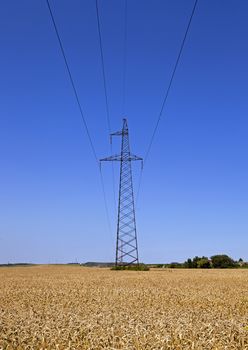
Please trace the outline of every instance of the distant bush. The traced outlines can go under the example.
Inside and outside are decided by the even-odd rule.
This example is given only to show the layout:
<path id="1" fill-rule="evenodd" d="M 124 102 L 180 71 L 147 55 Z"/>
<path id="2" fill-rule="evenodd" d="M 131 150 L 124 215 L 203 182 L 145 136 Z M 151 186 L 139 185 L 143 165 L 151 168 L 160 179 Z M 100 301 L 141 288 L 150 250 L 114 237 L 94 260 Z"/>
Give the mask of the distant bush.
<path id="1" fill-rule="evenodd" d="M 114 266 L 110 269 L 113 270 L 123 270 L 140 271 L 149 271 L 149 267 L 147 265 L 143 264 L 134 264 L 136 265 L 132 265 Z"/>
<path id="2" fill-rule="evenodd" d="M 36 265 L 37 264 L 29 263 L 9 263 L 7 264 L 0 264 L 0 267 L 31 267 Z"/>
<path id="3" fill-rule="evenodd" d="M 173 262 L 169 264 L 168 267 L 171 268 L 183 268 L 184 267 L 183 264 L 177 262 Z"/>
<path id="4" fill-rule="evenodd" d="M 157 264 L 153 266 L 156 268 L 163 268 L 164 266 L 164 264 Z"/>

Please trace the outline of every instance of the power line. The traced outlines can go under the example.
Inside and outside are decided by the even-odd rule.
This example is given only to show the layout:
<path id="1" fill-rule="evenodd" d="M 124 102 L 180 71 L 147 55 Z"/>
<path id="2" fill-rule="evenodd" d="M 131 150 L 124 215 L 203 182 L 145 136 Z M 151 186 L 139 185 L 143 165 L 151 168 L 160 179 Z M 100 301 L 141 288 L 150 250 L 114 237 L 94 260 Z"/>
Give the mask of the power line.
<path id="1" fill-rule="evenodd" d="M 49 0 L 46 0 L 47 4 L 50 14 L 54 27 L 56 34 L 60 47 L 62 55 L 63 56 L 66 67 L 74 94 L 76 99 L 77 103 L 80 113 L 90 144 L 94 157 L 98 164 L 98 160 L 91 136 L 90 135 L 86 120 L 85 119 L 82 107 L 79 98 L 74 82 L 72 76 L 66 56 L 65 52 L 60 35 L 59 34 L 53 13 L 50 5 Z"/>
<path id="2" fill-rule="evenodd" d="M 179 63 L 186 40 L 190 27 L 195 11 L 198 1 L 199 0 L 195 0 L 193 8 L 187 25 L 186 29 L 180 48 L 174 67 L 172 73 L 168 86 L 166 90 L 165 94 L 160 111 L 157 120 L 155 127 L 153 131 L 151 139 L 144 159 L 145 163 L 147 159 L 149 154 L 158 128 L 163 112 L 169 93 L 173 82 L 176 71 Z"/>
<path id="3" fill-rule="evenodd" d="M 168 86 L 166 90 L 165 94 L 159 114 L 157 120 L 155 127 L 153 131 L 151 139 L 149 143 L 147 151 L 144 158 L 144 166 L 146 162 L 152 146 L 159 124 L 161 120 L 162 116 L 167 100 L 170 91 L 174 78 L 175 74 L 177 70 L 178 66 L 182 53 L 188 34 L 191 24 L 192 20 L 194 16 L 196 7 L 199 0 L 195 0 L 189 19 L 183 38 L 174 67 L 172 73 Z M 143 174 L 143 172 L 141 172 L 139 177 L 137 194 L 136 197 L 136 205 L 137 207 L 140 191 Z"/>
<path id="4" fill-rule="evenodd" d="M 111 132 L 111 126 L 110 119 L 109 106 L 107 93 L 106 78 L 105 68 L 104 61 L 103 50 L 102 39 L 99 14 L 98 0 L 95 0 L 96 8 L 97 20 L 98 34 L 99 42 L 101 57 L 101 64 L 103 77 L 104 89 L 105 100 L 107 117 L 108 129 L 110 135 Z"/>
<path id="5" fill-rule="evenodd" d="M 84 116 L 82 105 L 81 105 L 77 91 L 71 72 L 62 42 L 55 20 L 49 1 L 50 0 L 46 0 L 46 1 L 49 11 L 53 24 L 62 54 L 72 87 L 76 100 L 80 113 L 88 138 L 91 148 L 99 170 L 104 203 L 107 219 L 109 230 L 112 235 L 111 225 L 110 223 L 109 212 L 107 204 L 106 195 L 103 178 L 99 166 L 98 158 L 95 149 L 89 130 L 86 120 Z"/>
<path id="6" fill-rule="evenodd" d="M 136 197 L 136 208 L 138 208 L 139 197 L 140 193 L 141 186 L 143 175 L 143 168 L 142 168 L 140 173 L 138 183 L 138 187 Z"/>
<path id="7" fill-rule="evenodd" d="M 112 238 L 113 238 L 111 222 L 110 219 L 108 206 L 106 196 L 106 192 L 104 184 L 104 180 L 101 172 L 100 170 L 100 177 L 102 190 L 104 202 L 104 204 L 106 216 L 108 227 L 109 232 Z"/>
<path id="8" fill-rule="evenodd" d="M 122 107 L 122 111 L 123 115 L 125 113 L 126 95 L 126 74 L 127 56 L 127 0 L 125 0 L 124 17 L 124 36 L 123 55 L 123 92 Z"/>
<path id="9" fill-rule="evenodd" d="M 102 39 L 100 22 L 99 9 L 98 4 L 98 0 L 95 0 L 96 9 L 97 21 L 98 34 L 100 50 L 101 58 L 101 64 L 103 77 L 104 91 L 105 99 L 106 111 L 108 130 L 109 134 L 111 134 L 111 128 L 110 117 L 109 106 L 107 90 L 106 77 L 104 59 L 103 50 Z M 112 162 L 112 176 L 113 192 L 115 207 L 116 205 L 116 200 L 115 183 L 115 179 L 114 166 Z M 111 142 L 110 146 L 110 150 L 111 154 L 113 153 L 112 144 Z"/>

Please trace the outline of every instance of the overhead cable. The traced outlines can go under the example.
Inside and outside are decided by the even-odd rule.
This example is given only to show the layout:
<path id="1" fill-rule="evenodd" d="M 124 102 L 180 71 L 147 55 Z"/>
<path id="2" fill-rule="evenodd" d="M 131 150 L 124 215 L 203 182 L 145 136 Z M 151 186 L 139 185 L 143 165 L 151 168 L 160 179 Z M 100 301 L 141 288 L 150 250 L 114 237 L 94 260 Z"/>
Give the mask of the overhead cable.
<path id="1" fill-rule="evenodd" d="M 122 106 L 122 110 L 123 116 L 125 115 L 126 101 L 126 82 L 127 56 L 127 0 L 125 0 L 124 9 L 124 36 L 123 55 L 123 89 Z"/>
<path id="2" fill-rule="evenodd" d="M 107 219 L 109 229 L 111 233 L 112 233 L 109 215 L 109 212 L 107 204 L 106 195 L 103 178 L 99 166 L 98 158 L 96 152 L 91 136 L 89 130 L 86 120 L 84 115 L 82 106 L 80 102 L 78 93 L 74 82 L 70 68 L 68 62 L 65 52 L 61 37 L 60 36 L 56 23 L 50 4 L 49 0 L 46 0 L 46 1 L 49 11 L 51 18 L 56 34 L 59 44 L 61 51 L 65 64 L 71 84 L 76 100 L 82 120 L 84 125 L 89 142 L 92 150 L 93 155 L 97 164 L 97 168 L 99 169 L 101 184 L 104 199 L 104 203 Z"/>
<path id="3" fill-rule="evenodd" d="M 180 47 L 177 57 L 168 86 L 166 90 L 157 120 L 147 149 L 144 159 L 144 165 L 145 165 L 149 154 L 151 150 L 152 145 L 154 141 L 155 136 L 158 129 L 159 124 L 161 120 L 164 109 L 167 101 L 172 84 L 176 73 L 185 44 L 189 31 L 195 12 L 198 1 L 199 0 L 195 0 L 187 26 Z M 137 206 L 138 202 L 140 191 L 143 173 L 141 171 L 138 183 L 138 188 L 136 198 L 136 204 Z"/>
<path id="4" fill-rule="evenodd" d="M 71 72 L 66 56 L 65 52 L 60 35 L 59 34 L 58 30 L 49 1 L 50 0 L 46 0 L 49 11 L 53 24 L 56 34 L 58 40 L 62 55 L 63 56 L 66 67 L 74 94 L 76 99 L 77 103 L 80 113 L 88 138 L 94 157 L 98 164 L 98 160 L 91 136 L 87 124 L 79 98 L 77 91 Z"/>
<path id="5" fill-rule="evenodd" d="M 101 64 L 103 77 L 104 91 L 105 99 L 106 111 L 108 130 L 109 134 L 111 134 L 111 126 L 110 117 L 109 106 L 107 90 L 106 76 L 104 60 L 103 49 L 102 38 L 100 22 L 98 0 L 95 0 L 96 8 L 97 22 L 98 34 L 100 51 L 101 59 Z M 116 206 L 116 202 L 115 183 L 115 179 L 114 166 L 112 162 L 112 177 L 113 193 L 115 206 Z M 110 151 L 112 155 L 112 149 L 112 143 L 110 143 Z"/>
<path id="6" fill-rule="evenodd" d="M 195 11 L 198 1 L 199 0 L 195 0 L 193 8 L 188 22 L 180 48 L 178 54 L 172 73 L 167 89 L 166 89 L 161 108 L 156 122 L 155 127 L 152 134 L 144 160 L 146 161 L 150 152 L 153 143 L 159 124 L 161 120 L 162 116 L 167 100 L 170 91 L 178 66 L 186 40 L 191 24 Z"/>

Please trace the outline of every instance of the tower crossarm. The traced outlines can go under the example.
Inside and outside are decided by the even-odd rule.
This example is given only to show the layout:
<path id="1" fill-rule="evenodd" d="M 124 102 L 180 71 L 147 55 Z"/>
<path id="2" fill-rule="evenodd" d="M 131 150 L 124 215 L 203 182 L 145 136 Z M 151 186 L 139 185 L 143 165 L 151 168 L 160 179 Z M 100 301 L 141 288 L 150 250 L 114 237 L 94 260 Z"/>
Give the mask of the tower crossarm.
<path id="1" fill-rule="evenodd" d="M 129 160 L 136 161 L 140 161 L 138 160 L 143 161 L 143 158 L 135 155 L 131 154 L 128 159 Z"/>
<path id="2" fill-rule="evenodd" d="M 122 159 L 121 155 L 114 155 L 104 158 L 100 159 L 100 162 L 105 161 L 121 161 L 121 157 Z"/>
<path id="3" fill-rule="evenodd" d="M 140 157 L 132 154 L 127 154 L 129 155 L 122 154 L 124 155 L 114 155 L 104 158 L 100 159 L 100 162 L 105 161 L 124 161 L 122 160 L 129 161 L 139 161 L 137 160 L 143 161 L 143 158 Z"/>
<path id="4" fill-rule="evenodd" d="M 118 131 L 110 134 L 111 141 L 112 143 L 112 137 L 115 136 L 128 136 L 128 131 L 127 120 L 125 119 L 123 119 L 123 127 L 121 131 Z"/>

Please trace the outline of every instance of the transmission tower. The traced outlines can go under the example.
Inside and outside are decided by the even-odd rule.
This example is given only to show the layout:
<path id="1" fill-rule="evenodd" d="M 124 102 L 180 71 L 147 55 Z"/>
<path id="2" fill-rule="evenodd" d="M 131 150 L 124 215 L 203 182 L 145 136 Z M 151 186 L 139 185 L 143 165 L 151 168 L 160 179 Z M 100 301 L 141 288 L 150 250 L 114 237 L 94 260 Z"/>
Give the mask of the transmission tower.
<path id="1" fill-rule="evenodd" d="M 119 190 L 118 213 L 117 228 L 116 251 L 116 257 L 115 262 L 116 266 L 124 265 L 139 264 L 138 249 L 137 241 L 136 224 L 135 213 L 134 198 L 132 176 L 132 172 L 131 161 L 135 161 L 139 160 L 143 162 L 143 159 L 130 153 L 129 134 L 127 120 L 123 118 L 123 125 L 122 130 L 111 134 L 111 143 L 113 136 L 122 136 L 121 149 L 121 155 L 114 155 L 100 160 L 100 162 L 105 161 L 120 161 L 120 177 Z"/>

